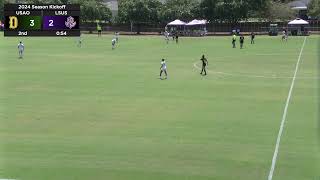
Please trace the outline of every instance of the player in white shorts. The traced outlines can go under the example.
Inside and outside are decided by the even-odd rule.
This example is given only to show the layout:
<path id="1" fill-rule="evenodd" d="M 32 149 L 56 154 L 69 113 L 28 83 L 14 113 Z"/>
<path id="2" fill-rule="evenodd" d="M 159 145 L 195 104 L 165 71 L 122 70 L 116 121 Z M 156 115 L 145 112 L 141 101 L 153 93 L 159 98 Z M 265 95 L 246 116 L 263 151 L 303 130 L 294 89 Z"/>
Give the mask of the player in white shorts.
<path id="1" fill-rule="evenodd" d="M 112 50 L 115 49 L 116 39 L 112 39 Z"/>
<path id="2" fill-rule="evenodd" d="M 166 63 L 164 59 L 163 58 L 161 62 L 160 73 L 160 79 L 162 79 L 162 74 L 164 71 L 165 75 L 165 79 L 167 79 L 167 75 L 168 77 L 167 72 L 167 68 Z"/>
<path id="3" fill-rule="evenodd" d="M 18 43 L 19 58 L 20 59 L 24 58 L 23 57 L 24 49 L 25 49 L 24 44 L 20 41 L 19 45 Z"/>

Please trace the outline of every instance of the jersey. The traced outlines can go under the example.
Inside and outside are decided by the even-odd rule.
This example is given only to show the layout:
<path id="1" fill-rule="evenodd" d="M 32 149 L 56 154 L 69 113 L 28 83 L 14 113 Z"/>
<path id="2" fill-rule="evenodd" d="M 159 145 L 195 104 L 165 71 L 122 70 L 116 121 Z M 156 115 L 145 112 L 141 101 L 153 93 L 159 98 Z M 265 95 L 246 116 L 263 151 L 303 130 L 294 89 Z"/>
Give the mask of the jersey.
<path id="1" fill-rule="evenodd" d="M 24 44 L 23 43 L 19 43 L 18 46 L 19 51 L 24 51 Z"/>
<path id="2" fill-rule="evenodd" d="M 116 42 L 116 39 L 112 39 L 112 46 L 114 46 Z"/>
<path id="3" fill-rule="evenodd" d="M 240 43 L 243 43 L 244 41 L 244 37 L 242 35 L 240 38 Z"/>
<path id="4" fill-rule="evenodd" d="M 165 61 L 161 61 L 161 70 L 166 70 L 167 69 L 166 62 Z"/>
<path id="5" fill-rule="evenodd" d="M 281 32 L 283 33 L 283 37 L 287 36 L 286 35 L 286 31 Z"/>
<path id="6" fill-rule="evenodd" d="M 97 31 L 102 31 L 102 27 L 99 25 L 97 25 Z"/>
<path id="7" fill-rule="evenodd" d="M 233 35 L 232 41 L 233 40 L 235 43 L 236 39 L 236 35 Z"/>
<path id="8" fill-rule="evenodd" d="M 201 58 L 202 64 L 204 66 L 208 65 L 207 64 L 207 59 L 205 58 Z"/>
<path id="9" fill-rule="evenodd" d="M 251 35 L 251 39 L 254 39 L 255 38 L 255 34 L 253 32 Z"/>
<path id="10" fill-rule="evenodd" d="M 169 36 L 169 32 L 165 31 L 165 32 L 164 34 L 167 39 Z"/>

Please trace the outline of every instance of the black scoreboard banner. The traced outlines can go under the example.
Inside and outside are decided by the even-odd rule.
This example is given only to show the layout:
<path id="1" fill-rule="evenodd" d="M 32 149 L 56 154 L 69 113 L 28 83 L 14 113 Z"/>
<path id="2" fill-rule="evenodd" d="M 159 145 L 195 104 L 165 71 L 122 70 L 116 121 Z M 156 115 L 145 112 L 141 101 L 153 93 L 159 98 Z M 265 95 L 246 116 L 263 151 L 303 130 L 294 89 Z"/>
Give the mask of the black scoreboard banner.
<path id="1" fill-rule="evenodd" d="M 76 4 L 12 4 L 4 4 L 4 14 L 5 18 L 4 27 L 4 36 L 80 36 L 80 5 Z"/>

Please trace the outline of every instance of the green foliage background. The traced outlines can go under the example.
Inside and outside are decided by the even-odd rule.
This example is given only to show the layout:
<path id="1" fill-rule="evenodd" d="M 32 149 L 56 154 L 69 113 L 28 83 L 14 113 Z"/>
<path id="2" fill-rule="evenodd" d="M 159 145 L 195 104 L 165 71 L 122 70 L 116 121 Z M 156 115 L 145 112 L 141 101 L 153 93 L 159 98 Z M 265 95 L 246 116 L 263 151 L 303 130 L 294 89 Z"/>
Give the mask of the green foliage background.
<path id="1" fill-rule="evenodd" d="M 179 19 L 187 21 L 196 18 L 201 18 L 209 20 L 212 22 L 226 22 L 235 23 L 241 20 L 246 20 L 249 18 L 257 18 L 271 21 L 276 20 L 288 20 L 294 18 L 297 12 L 295 12 L 288 7 L 287 3 L 293 0 L 168 0 L 164 1 L 156 0 L 118 0 L 119 8 L 118 15 L 117 17 L 113 17 L 110 9 L 105 4 L 103 0 L 23 0 L 18 2 L 33 3 L 78 3 L 81 5 L 82 21 L 91 21 L 99 20 L 112 21 L 116 23 L 131 23 L 139 25 L 144 24 L 154 24 L 165 23 L 174 19 Z M 320 18 L 320 0 L 311 0 L 308 9 L 308 15 L 314 18 Z M 3 19 L 3 2 L 15 3 L 17 0 L 0 0 L 0 11 L 1 19 Z"/>

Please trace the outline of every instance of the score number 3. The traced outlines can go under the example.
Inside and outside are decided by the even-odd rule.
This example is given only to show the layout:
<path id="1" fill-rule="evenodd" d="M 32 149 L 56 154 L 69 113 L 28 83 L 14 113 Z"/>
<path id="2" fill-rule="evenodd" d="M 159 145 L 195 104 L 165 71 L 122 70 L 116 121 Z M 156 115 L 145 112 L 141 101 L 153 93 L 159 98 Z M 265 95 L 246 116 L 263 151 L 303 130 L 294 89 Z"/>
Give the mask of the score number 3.
<path id="1" fill-rule="evenodd" d="M 35 24 L 34 21 L 36 20 L 30 20 L 30 25 L 32 28 Z"/>

